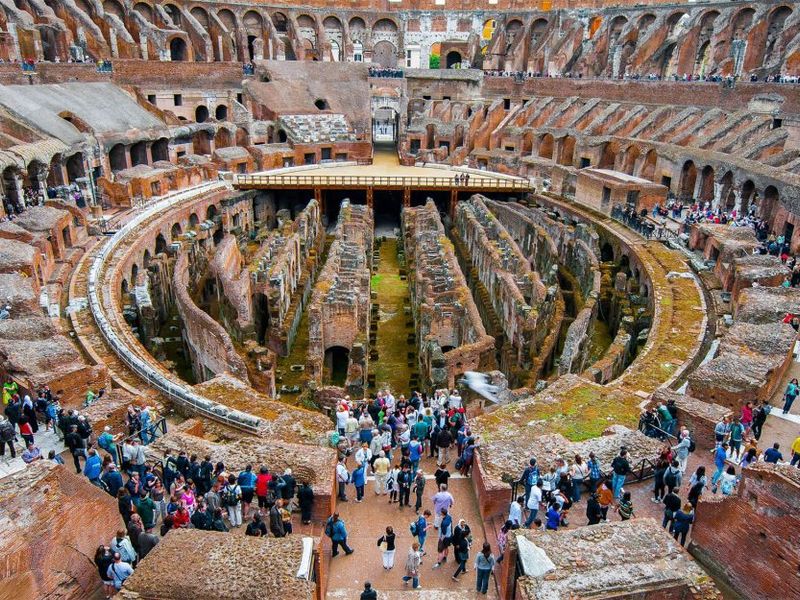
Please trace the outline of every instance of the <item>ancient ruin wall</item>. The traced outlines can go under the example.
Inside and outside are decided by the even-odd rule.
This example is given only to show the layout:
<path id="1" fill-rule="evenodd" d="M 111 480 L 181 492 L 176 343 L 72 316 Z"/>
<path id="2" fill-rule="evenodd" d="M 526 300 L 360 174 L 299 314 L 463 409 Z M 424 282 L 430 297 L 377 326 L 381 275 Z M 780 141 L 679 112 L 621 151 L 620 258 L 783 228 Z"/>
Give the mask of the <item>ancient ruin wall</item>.
<path id="1" fill-rule="evenodd" d="M 101 584 L 93 559 L 98 544 L 110 541 L 122 523 L 115 499 L 80 475 L 75 475 L 69 467 L 56 465 L 50 461 L 41 461 L 0 481 L 0 554 L 3 558 L 0 568 L 0 597 L 27 600 L 54 598 L 69 600 L 82 600 L 99 595 Z"/>
<path id="2" fill-rule="evenodd" d="M 232 235 L 226 235 L 216 247 L 209 263 L 209 271 L 212 276 L 216 277 L 220 286 L 225 299 L 234 312 L 235 318 L 232 323 L 228 323 L 229 328 L 237 332 L 237 337 L 241 339 L 247 331 L 252 329 L 252 319 L 251 289 L 249 273 L 243 271 L 243 257 L 240 250 L 237 237 Z M 226 311 L 221 311 L 222 316 Z"/>
<path id="3" fill-rule="evenodd" d="M 405 249 L 409 270 L 409 277 L 413 279 L 411 294 L 419 345 L 419 361 L 425 384 L 429 388 L 454 387 L 456 378 L 465 371 L 483 370 L 494 362 L 494 338 L 487 334 L 458 263 L 451 243 L 447 238 L 435 204 L 430 198 L 424 207 L 405 208 L 402 215 Z"/>
<path id="4" fill-rule="evenodd" d="M 183 323 L 182 335 L 189 351 L 195 377 L 200 381 L 204 381 L 218 374 L 227 372 L 244 381 L 249 382 L 246 366 L 234 347 L 230 336 L 226 330 L 209 315 L 195 304 L 188 291 L 190 276 L 190 251 L 185 250 L 180 252 L 175 265 L 173 280 L 173 289 L 177 309 Z"/>
<path id="5" fill-rule="evenodd" d="M 479 279 L 488 291 L 493 309 L 499 319 L 510 348 L 503 360 L 509 363 L 500 366 L 507 370 L 520 369 L 524 371 L 531 369 L 540 346 L 550 330 L 551 321 L 556 304 L 557 282 L 548 282 L 551 289 L 546 289 L 538 274 L 531 269 L 528 261 L 503 225 L 487 210 L 484 197 L 476 195 L 466 202 L 457 205 L 454 230 L 465 247 L 470 260 L 477 271 Z M 530 377 L 534 378 L 539 374 L 534 372 Z"/>
<path id="6" fill-rule="evenodd" d="M 365 205 L 354 205 L 345 199 L 342 204 L 338 219 L 334 241 L 331 245 L 326 263 L 319 275 L 308 310 L 309 328 L 308 371 L 311 381 L 318 386 L 323 383 L 323 368 L 326 351 L 334 347 L 339 347 L 349 351 L 349 362 L 345 389 L 352 397 L 363 397 L 366 387 L 370 293 L 371 262 L 374 226 L 372 210 Z"/>
<path id="7" fill-rule="evenodd" d="M 800 597 L 800 579 L 796 575 L 800 557 L 797 535 L 800 527 L 800 470 L 790 466 L 756 463 L 743 471 L 736 496 L 724 497 L 704 493 L 697 510 L 698 517 L 691 533 L 690 552 L 710 570 L 728 581 L 733 589 L 747 598 L 766 599 Z"/>

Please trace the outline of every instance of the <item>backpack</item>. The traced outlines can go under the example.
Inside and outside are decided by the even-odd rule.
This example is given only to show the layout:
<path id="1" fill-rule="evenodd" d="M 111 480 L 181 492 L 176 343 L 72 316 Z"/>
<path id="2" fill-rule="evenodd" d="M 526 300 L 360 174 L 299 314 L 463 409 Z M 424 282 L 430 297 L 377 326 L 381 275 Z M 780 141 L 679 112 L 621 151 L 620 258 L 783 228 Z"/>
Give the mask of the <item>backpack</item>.
<path id="1" fill-rule="evenodd" d="M 724 478 L 722 483 L 721 490 L 724 495 L 729 495 L 733 492 L 733 488 L 736 481 L 728 478 Z"/>
<path id="2" fill-rule="evenodd" d="M 409 529 L 410 533 L 413 537 L 417 537 L 418 529 L 417 522 L 415 521 L 410 524 Z"/>
<path id="3" fill-rule="evenodd" d="M 539 472 L 538 468 L 534 467 L 530 468 L 527 479 L 527 483 L 532 487 L 538 483 L 539 479 Z"/>
<path id="4" fill-rule="evenodd" d="M 326 522 L 324 532 L 327 537 L 332 538 L 333 532 L 333 522 L 332 518 L 329 518 Z"/>
<path id="5" fill-rule="evenodd" d="M 666 486 L 672 488 L 676 487 L 677 481 L 677 477 L 675 473 L 668 469 L 664 477 L 664 482 Z"/>
<path id="6" fill-rule="evenodd" d="M 695 452 L 696 448 L 696 444 L 694 439 L 691 436 L 689 439 L 689 443 L 688 452 L 691 453 Z"/>
<path id="7" fill-rule="evenodd" d="M 239 495 L 236 491 L 236 486 L 229 486 L 225 488 L 225 489 L 221 499 L 223 505 L 228 506 L 237 506 L 239 499 Z"/>

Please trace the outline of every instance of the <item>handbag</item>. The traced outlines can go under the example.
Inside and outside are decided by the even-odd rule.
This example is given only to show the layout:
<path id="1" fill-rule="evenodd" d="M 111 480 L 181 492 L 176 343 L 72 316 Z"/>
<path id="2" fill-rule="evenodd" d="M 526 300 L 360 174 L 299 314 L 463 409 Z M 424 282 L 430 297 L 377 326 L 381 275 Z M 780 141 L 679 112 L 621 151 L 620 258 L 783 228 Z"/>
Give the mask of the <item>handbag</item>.
<path id="1" fill-rule="evenodd" d="M 381 536 L 378 540 L 377 544 L 381 552 L 386 552 L 388 548 L 388 545 L 386 541 L 385 536 Z"/>

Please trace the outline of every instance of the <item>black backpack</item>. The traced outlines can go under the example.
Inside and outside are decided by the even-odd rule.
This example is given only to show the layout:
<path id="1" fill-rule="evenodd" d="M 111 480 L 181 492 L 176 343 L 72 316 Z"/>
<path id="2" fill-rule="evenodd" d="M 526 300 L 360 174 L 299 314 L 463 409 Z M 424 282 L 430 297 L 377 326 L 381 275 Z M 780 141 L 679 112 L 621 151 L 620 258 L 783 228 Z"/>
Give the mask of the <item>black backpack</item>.
<path id="1" fill-rule="evenodd" d="M 329 518 L 326 522 L 324 532 L 327 537 L 332 538 L 333 532 L 333 522 L 332 518 Z"/>
<path id="2" fill-rule="evenodd" d="M 690 437 L 690 441 L 688 449 L 689 453 L 691 453 L 695 452 L 696 448 L 696 444 L 694 439 L 692 438 L 694 437 Z"/>

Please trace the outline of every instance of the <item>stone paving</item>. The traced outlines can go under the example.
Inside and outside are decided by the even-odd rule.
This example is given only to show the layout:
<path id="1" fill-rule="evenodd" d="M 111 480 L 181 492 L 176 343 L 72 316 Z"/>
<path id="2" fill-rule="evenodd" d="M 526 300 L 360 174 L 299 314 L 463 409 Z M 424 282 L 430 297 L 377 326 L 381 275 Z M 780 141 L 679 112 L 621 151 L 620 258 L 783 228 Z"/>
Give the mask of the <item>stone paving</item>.
<path id="1" fill-rule="evenodd" d="M 374 483 L 371 479 L 366 483 L 364 503 L 355 503 L 355 489 L 348 485 L 348 502 L 336 505 L 348 531 L 348 543 L 355 552 L 350 557 L 342 554 L 331 560 L 328 582 L 328 598 L 357 598 L 365 581 L 370 581 L 375 589 L 382 593 L 380 598 L 398 598 L 403 590 L 410 590 L 410 586 L 404 586 L 402 580 L 407 551 L 413 541 L 408 526 L 415 518 L 413 493 L 410 508 L 398 508 L 398 504 L 390 504 L 387 496 L 375 496 Z M 420 584 L 423 590 L 416 593 L 423 599 L 458 596 L 459 598 L 484 597 L 475 593 L 474 559 L 485 538 L 484 530 L 471 480 L 454 476 L 450 480 L 449 488 L 455 499 L 453 516 L 455 523 L 463 517 L 472 529 L 473 543 L 467 565 L 468 573 L 460 577 L 458 583 L 450 579 L 457 566 L 452 556 L 438 569 L 431 569 L 435 561 L 436 531 L 432 529 L 426 542 L 428 555 L 424 557 L 420 575 Z M 384 571 L 377 541 L 390 524 L 397 535 L 395 565 L 391 571 Z M 432 459 L 425 459 L 422 468 L 431 477 L 426 484 L 423 507 L 432 510 L 431 499 L 436 490 L 432 475 L 436 468 Z M 488 598 L 497 598 L 494 578 L 490 583 Z M 452 474 L 455 470 L 452 460 L 448 467 Z M 495 537 L 493 532 L 488 535 L 493 542 Z"/>
<path id="2" fill-rule="evenodd" d="M 24 440 L 18 436 L 18 440 L 15 445 L 17 457 L 13 460 L 6 445 L 4 456 L 0 457 L 0 478 L 22 471 L 26 466 L 21 456 L 25 448 Z M 54 450 L 59 454 L 64 451 L 64 445 L 53 430 L 45 431 L 43 425 L 40 425 L 40 429 L 34 436 L 34 440 L 36 444 L 40 449 L 45 459 L 46 459 L 50 450 Z M 72 460 L 65 455 L 65 463 L 68 463 L 70 470 L 73 470 Z"/>

